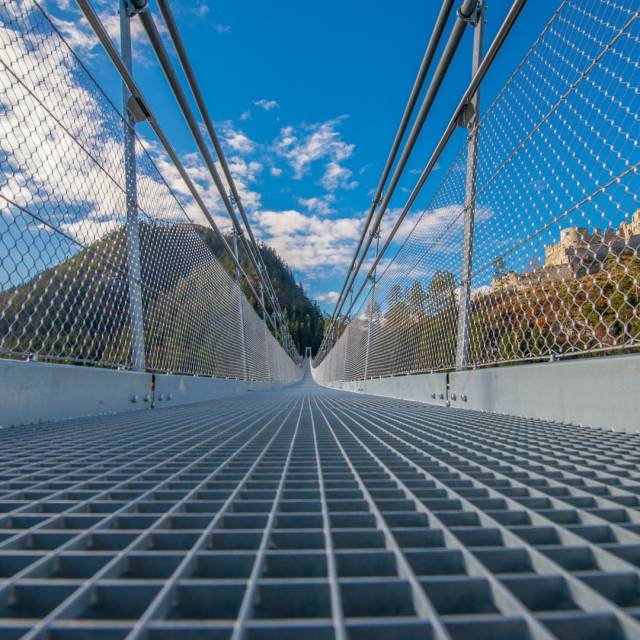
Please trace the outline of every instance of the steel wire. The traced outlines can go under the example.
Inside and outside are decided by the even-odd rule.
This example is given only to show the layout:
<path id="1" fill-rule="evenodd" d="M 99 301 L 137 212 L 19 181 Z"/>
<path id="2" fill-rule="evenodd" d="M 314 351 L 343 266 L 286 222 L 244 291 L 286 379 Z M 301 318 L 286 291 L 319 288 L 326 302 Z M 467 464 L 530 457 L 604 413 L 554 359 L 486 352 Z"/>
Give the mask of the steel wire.
<path id="1" fill-rule="evenodd" d="M 37 3 L 2 0 L 0 11 L 0 166 L 0 353 L 4 356 L 125 368 L 132 367 L 132 325 L 128 293 L 126 195 L 124 160 L 125 120 L 75 56 Z M 198 224 L 197 209 L 187 197 L 177 195 L 156 166 L 157 160 L 166 161 L 155 142 L 137 137 L 135 145 L 141 274 L 139 284 L 142 296 L 146 366 L 151 371 L 287 382 L 300 378 L 301 370 L 281 347 L 216 257 L 206 226 Z M 242 343 L 246 348 L 247 371 L 244 375 Z M 244 326 L 244 342 L 239 331 Z"/>
<path id="2" fill-rule="evenodd" d="M 637 350 L 640 343 L 640 199 L 637 174 L 640 163 L 640 23 L 636 2 L 564 0 L 479 123 L 475 207 L 468 352 L 464 367 L 479 367 L 527 361 Z M 412 225 L 393 256 L 381 259 L 374 289 L 370 285 L 333 349 L 326 348 L 315 360 L 315 378 L 327 382 L 386 376 L 455 369 L 466 197 L 467 137 L 424 211 L 412 217 Z"/>

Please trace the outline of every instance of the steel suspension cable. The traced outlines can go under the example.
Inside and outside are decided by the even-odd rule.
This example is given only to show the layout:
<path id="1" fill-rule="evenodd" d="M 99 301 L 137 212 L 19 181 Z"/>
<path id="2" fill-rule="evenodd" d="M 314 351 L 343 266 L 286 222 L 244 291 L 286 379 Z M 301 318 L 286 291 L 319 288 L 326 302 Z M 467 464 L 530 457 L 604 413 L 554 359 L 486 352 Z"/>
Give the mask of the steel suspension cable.
<path id="1" fill-rule="evenodd" d="M 161 129 L 139 87 L 126 67 L 103 25 L 88 0 L 75 0 L 83 13 L 131 94 L 140 109 L 145 115 L 148 122 L 203 214 L 222 243 L 224 248 L 244 278 L 253 296 L 257 300 L 275 330 L 275 324 L 245 271 L 234 255 L 233 251 L 222 232 L 219 228 L 186 170 L 162 129 Z"/>
<path id="2" fill-rule="evenodd" d="M 346 284 L 352 272 L 377 207 L 380 203 L 385 185 L 401 144 L 428 72 L 434 57 L 443 32 L 450 15 L 454 0 L 443 0 L 440 11 L 430 37 L 418 72 L 408 99 L 385 164 L 353 256 L 345 278 Z M 348 290 L 343 289 L 336 304 L 336 308 L 344 296 L 348 295 Z M 162 4 L 166 0 L 160 0 Z"/>
<path id="3" fill-rule="evenodd" d="M 333 327 L 346 301 L 346 295 L 352 288 L 388 207 L 390 201 L 398 184 L 432 106 L 443 82 L 451 62 L 456 52 L 465 30 L 477 7 L 477 0 L 463 0 L 445 47 L 424 98 L 390 181 L 389 186 L 381 204 L 371 230 L 367 236 L 364 248 L 350 277 L 345 280 L 339 301 L 334 310 L 330 324 L 329 329 Z"/>
<path id="4" fill-rule="evenodd" d="M 153 17 L 151 13 L 147 8 L 147 0 L 133 0 L 132 4 L 139 12 L 138 14 L 160 65 L 168 81 L 198 148 L 213 179 L 228 214 L 260 282 L 265 289 L 270 299 L 279 321 L 285 326 L 284 318 L 278 311 L 278 304 L 272 291 L 269 287 L 247 240 L 235 212 L 197 122 L 171 63 L 168 53 L 162 41 Z"/>
<path id="5" fill-rule="evenodd" d="M 402 223 L 419 194 L 424 184 L 458 125 L 459 120 L 467 104 L 474 94 L 490 68 L 494 60 L 521 12 L 527 0 L 514 0 L 512 5 L 499 30 L 491 44 L 478 69 L 454 112 L 454 114 L 440 140 L 412 191 L 395 224 L 373 262 L 357 293 L 353 298 L 347 311 L 345 317 L 351 312 L 362 292 L 391 243 Z"/>
<path id="6" fill-rule="evenodd" d="M 232 203 L 237 207 L 248 234 L 260 268 L 264 270 L 267 283 L 276 302 L 278 313 L 283 314 L 264 261 L 236 186 L 214 126 L 191 64 L 182 38 L 167 0 L 158 0 L 158 5 L 168 30 L 169 35 L 177 54 L 187 81 L 190 87 L 205 126 L 215 150 L 230 190 Z"/>

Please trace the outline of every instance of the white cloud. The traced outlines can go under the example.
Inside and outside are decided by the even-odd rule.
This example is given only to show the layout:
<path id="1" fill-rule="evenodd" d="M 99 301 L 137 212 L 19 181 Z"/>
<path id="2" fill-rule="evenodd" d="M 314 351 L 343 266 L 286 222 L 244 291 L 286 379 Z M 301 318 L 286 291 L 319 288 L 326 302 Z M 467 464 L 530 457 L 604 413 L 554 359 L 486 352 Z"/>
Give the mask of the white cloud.
<path id="1" fill-rule="evenodd" d="M 341 162 L 351 157 L 356 145 L 347 143 L 342 139 L 338 127 L 344 117 L 340 117 L 326 122 L 305 127 L 298 131 L 292 126 L 283 127 L 275 143 L 276 152 L 288 160 L 290 165 L 294 171 L 294 177 L 299 180 L 308 170 L 311 164 L 320 160 L 326 160 L 325 175 L 323 179 L 323 186 L 330 190 L 346 186 L 351 188 L 357 184 L 350 181 L 351 171 L 341 166 Z"/>
<path id="2" fill-rule="evenodd" d="M 248 109 L 244 111 L 243 111 L 240 116 L 240 121 L 246 121 L 251 119 L 252 117 L 251 111 Z"/>
<path id="3" fill-rule="evenodd" d="M 254 182 L 262 171 L 264 167 L 263 164 L 257 161 L 251 161 L 247 162 L 243 158 L 234 156 L 228 159 L 228 164 L 231 172 L 235 180 L 239 178 L 245 179 L 249 182 Z"/>
<path id="4" fill-rule="evenodd" d="M 118 228 L 119 224 L 116 220 L 86 218 L 72 223 L 61 223 L 61 228 L 69 235 L 80 242 L 86 241 L 91 242 L 93 239 L 102 237 Z"/>
<path id="5" fill-rule="evenodd" d="M 317 301 L 329 303 L 334 304 L 338 302 L 339 296 L 339 292 L 335 291 L 327 291 L 329 292 L 315 294 L 314 297 Z"/>
<path id="6" fill-rule="evenodd" d="M 73 12 L 74 20 L 65 20 L 50 14 L 52 22 L 75 52 L 83 56 L 92 56 L 100 44 L 97 37 L 81 11 L 68 8 L 66 9 Z M 148 54 L 150 49 L 144 28 L 139 18 L 132 18 L 130 24 L 133 56 L 136 61 L 147 66 L 153 60 Z M 98 16 L 109 36 L 119 49 L 120 37 L 120 20 L 117 11 L 99 11 Z M 160 33 L 166 33 L 166 28 L 162 21 L 156 21 Z"/>
<path id="7" fill-rule="evenodd" d="M 98 15 L 107 32 L 113 41 L 119 44 L 120 40 L 120 19 L 117 11 L 112 13 L 102 12 Z M 129 21 L 132 39 L 132 43 L 140 42 L 146 39 L 144 28 L 140 19 L 134 17 Z"/>
<path id="8" fill-rule="evenodd" d="M 270 111 L 279 107 L 278 102 L 274 100 L 260 99 L 252 103 L 256 106 L 261 108 L 266 111 Z"/>
<path id="9" fill-rule="evenodd" d="M 296 210 L 275 211 L 271 210 L 257 210 L 253 217 L 255 227 L 261 238 L 271 246 L 295 269 L 303 272 L 309 276 L 318 276 L 321 271 L 341 270 L 352 256 L 354 243 L 359 234 L 360 220 L 348 218 L 331 219 L 314 214 L 308 215 Z"/>
<path id="10" fill-rule="evenodd" d="M 303 207 L 309 211 L 321 215 L 328 215 L 336 212 L 331 206 L 330 203 L 334 201 L 335 197 L 329 193 L 325 198 L 314 197 L 308 198 L 299 198 L 298 203 Z"/>
<path id="11" fill-rule="evenodd" d="M 80 82 L 77 67 L 64 47 L 53 47 L 42 35 L 25 40 L 16 37 L 10 29 L 0 26 L 0 44 L 10 60 L 26 60 L 30 83 L 45 104 L 54 105 L 71 137 L 15 83 L 3 78 L 6 73 L 0 70 L 0 85 L 8 87 L 0 97 L 4 137 L 0 136 L 0 151 L 16 169 L 2 188 L 3 193 L 26 207 L 53 212 L 54 206 L 41 207 L 43 201 L 54 202 L 57 208 L 50 221 L 80 241 L 89 243 L 123 223 L 126 209 L 123 192 L 108 179 L 101 166 L 119 182 L 122 170 L 121 125 L 114 112 L 107 108 L 91 87 Z M 320 277 L 323 272 L 341 272 L 351 259 L 361 223 L 359 219 L 326 217 L 332 213 L 333 194 L 299 199 L 299 209 L 279 211 L 263 209 L 260 197 L 254 186 L 267 170 L 274 177 L 281 175 L 282 169 L 274 164 L 274 149 L 257 144 L 229 122 L 220 126 L 222 141 L 229 150 L 228 159 L 241 198 L 252 220 L 257 235 L 280 253 L 291 266 L 309 278 Z M 311 163 L 318 161 L 324 170 L 332 162 L 338 166 L 331 180 L 349 180 L 342 163 L 351 156 L 354 146 L 343 141 L 337 128 L 341 118 L 308 127 L 283 129 L 278 141 L 285 146 L 277 153 L 300 173 L 307 171 Z M 155 219 L 166 221 L 186 220 L 181 209 L 138 148 L 139 166 L 138 182 L 140 206 Z M 165 181 L 193 222 L 208 224 L 176 169 L 157 142 L 143 139 L 143 144 Z M 199 154 L 187 153 L 182 158 L 185 167 L 213 217 L 223 230 L 230 228 L 228 217 L 208 170 Z M 31 118 L 29 156 L 27 160 L 24 140 L 18 140 L 25 107 Z M 79 27 L 77 45 L 88 49 L 94 45 L 88 34 Z M 71 135 L 91 149 L 97 162 L 87 159 Z M 113 36 L 116 22 L 112 17 L 107 22 Z"/>
<path id="12" fill-rule="evenodd" d="M 206 16 L 209 12 L 209 7 L 205 4 L 201 4 L 193 8 L 193 13 L 200 18 L 202 18 Z"/>
<path id="13" fill-rule="evenodd" d="M 51 15 L 52 22 L 63 36 L 71 48 L 80 53 L 88 54 L 95 47 L 99 44 L 98 40 L 89 24 L 84 20 L 67 21 Z"/>
<path id="14" fill-rule="evenodd" d="M 121 175 L 122 159 L 122 144 L 112 136 L 114 125 L 119 131 L 120 123 L 114 113 L 105 111 L 104 103 L 86 86 L 78 82 L 76 61 L 54 33 L 21 33 L 19 38 L 9 26 L 0 25 L 0 45 L 8 61 L 22 61 L 20 65 L 9 63 L 11 70 L 25 80 L 31 91 L 15 81 L 6 70 L 0 68 L 0 110 L 3 114 L 0 139 L 0 154 L 12 168 L 11 177 L 2 187 L 2 194 L 30 210 L 37 211 L 47 223 L 64 229 L 75 238 L 84 242 L 91 242 L 123 221 L 125 209 L 123 193 L 110 183 L 107 175 Z M 79 143 L 90 146 L 96 162 L 82 152 Z M 54 110 L 61 123 L 56 122 L 44 107 Z M 29 114 L 28 128 L 24 119 L 25 112 Z"/>
<path id="15" fill-rule="evenodd" d="M 408 173 L 412 175 L 421 175 L 424 169 L 425 168 L 419 168 L 418 167 L 411 169 Z M 440 165 L 437 161 L 432 170 L 433 171 L 437 171 L 440 169 Z"/>
<path id="16" fill-rule="evenodd" d="M 222 129 L 224 141 L 228 147 L 239 153 L 247 154 L 251 153 L 255 150 L 256 146 L 255 142 L 248 137 L 244 132 L 235 129 L 230 122 L 224 122 Z"/>
<path id="17" fill-rule="evenodd" d="M 54 110 L 61 123 L 61 127 L 22 85 L 18 84 L 0 68 L 0 85 L 6 89 L 0 94 L 1 125 L 0 154 L 13 168 L 11 179 L 2 186 L 2 194 L 20 205 L 38 212 L 48 224 L 59 227 L 82 243 L 91 243 L 124 222 L 126 207 L 123 189 L 114 184 L 110 176 L 122 186 L 123 147 L 121 137 L 122 125 L 119 117 L 88 84 L 80 82 L 83 72 L 55 33 L 32 35 L 22 33 L 20 39 L 8 26 L 0 26 L 0 45 L 9 60 L 26 61 L 14 70 L 19 76 L 27 75 L 28 84 L 41 103 Z M 175 167 L 156 142 L 142 140 L 144 146 L 179 203 L 169 193 L 142 150 L 138 147 L 138 195 L 141 209 L 157 220 L 186 222 L 180 202 L 193 222 L 208 224 Z M 228 228 L 228 219 L 213 180 L 199 155 L 191 152 L 183 157 L 183 162 L 210 212 L 223 229 Z M 257 180 L 263 169 L 262 163 L 232 154 L 230 164 L 240 196 L 249 210 L 260 206 L 260 195 L 248 186 Z M 253 144 L 238 131 L 231 136 L 231 145 L 244 151 Z M 24 111 L 29 112 L 30 128 L 24 129 Z M 93 159 L 84 153 L 81 146 L 91 149 Z"/>
<path id="18" fill-rule="evenodd" d="M 226 34 L 231 32 L 231 26 L 227 24 L 221 23 L 216 23 L 212 25 L 212 26 L 215 31 L 220 34 Z"/>
<path id="19" fill-rule="evenodd" d="M 223 229 L 228 228 L 229 224 L 227 213 L 216 186 L 207 168 L 199 154 L 192 153 L 186 155 L 181 158 L 191 178 L 195 183 L 209 210 L 215 216 L 219 216 L 216 220 Z M 252 210 L 260 206 L 260 194 L 250 188 L 249 184 L 256 181 L 263 169 L 262 163 L 255 161 L 248 161 L 238 156 L 230 156 L 227 161 L 241 200 L 245 208 Z M 152 156 L 165 177 L 167 172 L 175 177 L 176 182 L 181 182 L 181 178 L 173 166 L 163 153 Z M 203 217 L 198 206 L 187 194 L 186 189 L 183 185 L 177 184 L 178 188 L 187 196 L 185 201 L 188 213 L 197 222 L 203 222 Z M 218 173 L 222 176 L 222 167 L 216 162 Z"/>
<path id="20" fill-rule="evenodd" d="M 357 188 L 358 182 L 354 180 L 351 180 L 352 174 L 351 170 L 338 164 L 337 162 L 332 161 L 327 164 L 321 182 L 322 186 L 329 191 L 334 191 L 339 188 L 350 189 Z"/>

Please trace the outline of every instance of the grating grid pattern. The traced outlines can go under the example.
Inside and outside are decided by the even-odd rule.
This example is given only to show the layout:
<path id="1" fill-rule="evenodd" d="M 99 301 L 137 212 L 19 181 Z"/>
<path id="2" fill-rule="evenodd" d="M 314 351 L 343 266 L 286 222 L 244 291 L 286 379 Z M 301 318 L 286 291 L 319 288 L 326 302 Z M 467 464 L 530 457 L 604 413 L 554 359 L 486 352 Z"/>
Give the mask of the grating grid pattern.
<path id="1" fill-rule="evenodd" d="M 578 638 L 639 638 L 640 630 L 640 436 L 336 392 L 317 387 L 308 378 L 300 385 L 242 401 L 226 400 L 157 411 L 92 418 L 4 431 L 0 437 L 0 638 L 306 638 L 448 638 L 461 639 Z"/>

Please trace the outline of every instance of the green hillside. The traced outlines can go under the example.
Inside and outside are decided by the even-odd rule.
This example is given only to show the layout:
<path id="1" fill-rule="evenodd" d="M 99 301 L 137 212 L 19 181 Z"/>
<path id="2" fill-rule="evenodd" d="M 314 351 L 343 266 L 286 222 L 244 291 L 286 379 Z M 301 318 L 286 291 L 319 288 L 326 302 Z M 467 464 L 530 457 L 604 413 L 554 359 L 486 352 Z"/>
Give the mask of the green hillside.
<path id="1" fill-rule="evenodd" d="M 287 319 L 289 330 L 296 345 L 303 355 L 305 346 L 311 346 L 314 354 L 319 347 L 322 340 L 324 319 L 323 314 L 318 305 L 308 297 L 302 285 L 296 281 L 292 271 L 280 256 L 270 247 L 261 243 L 260 248 L 261 254 L 277 295 L 278 299 Z M 220 241 L 211 229 L 198 227 L 203 238 L 229 273 L 235 274 L 235 267 Z M 245 272 L 253 274 L 248 258 L 241 252 L 241 263 Z M 243 283 L 243 290 L 257 311 L 258 304 L 251 296 L 247 285 Z M 252 276 L 252 283 L 257 290 L 257 277 Z"/>

